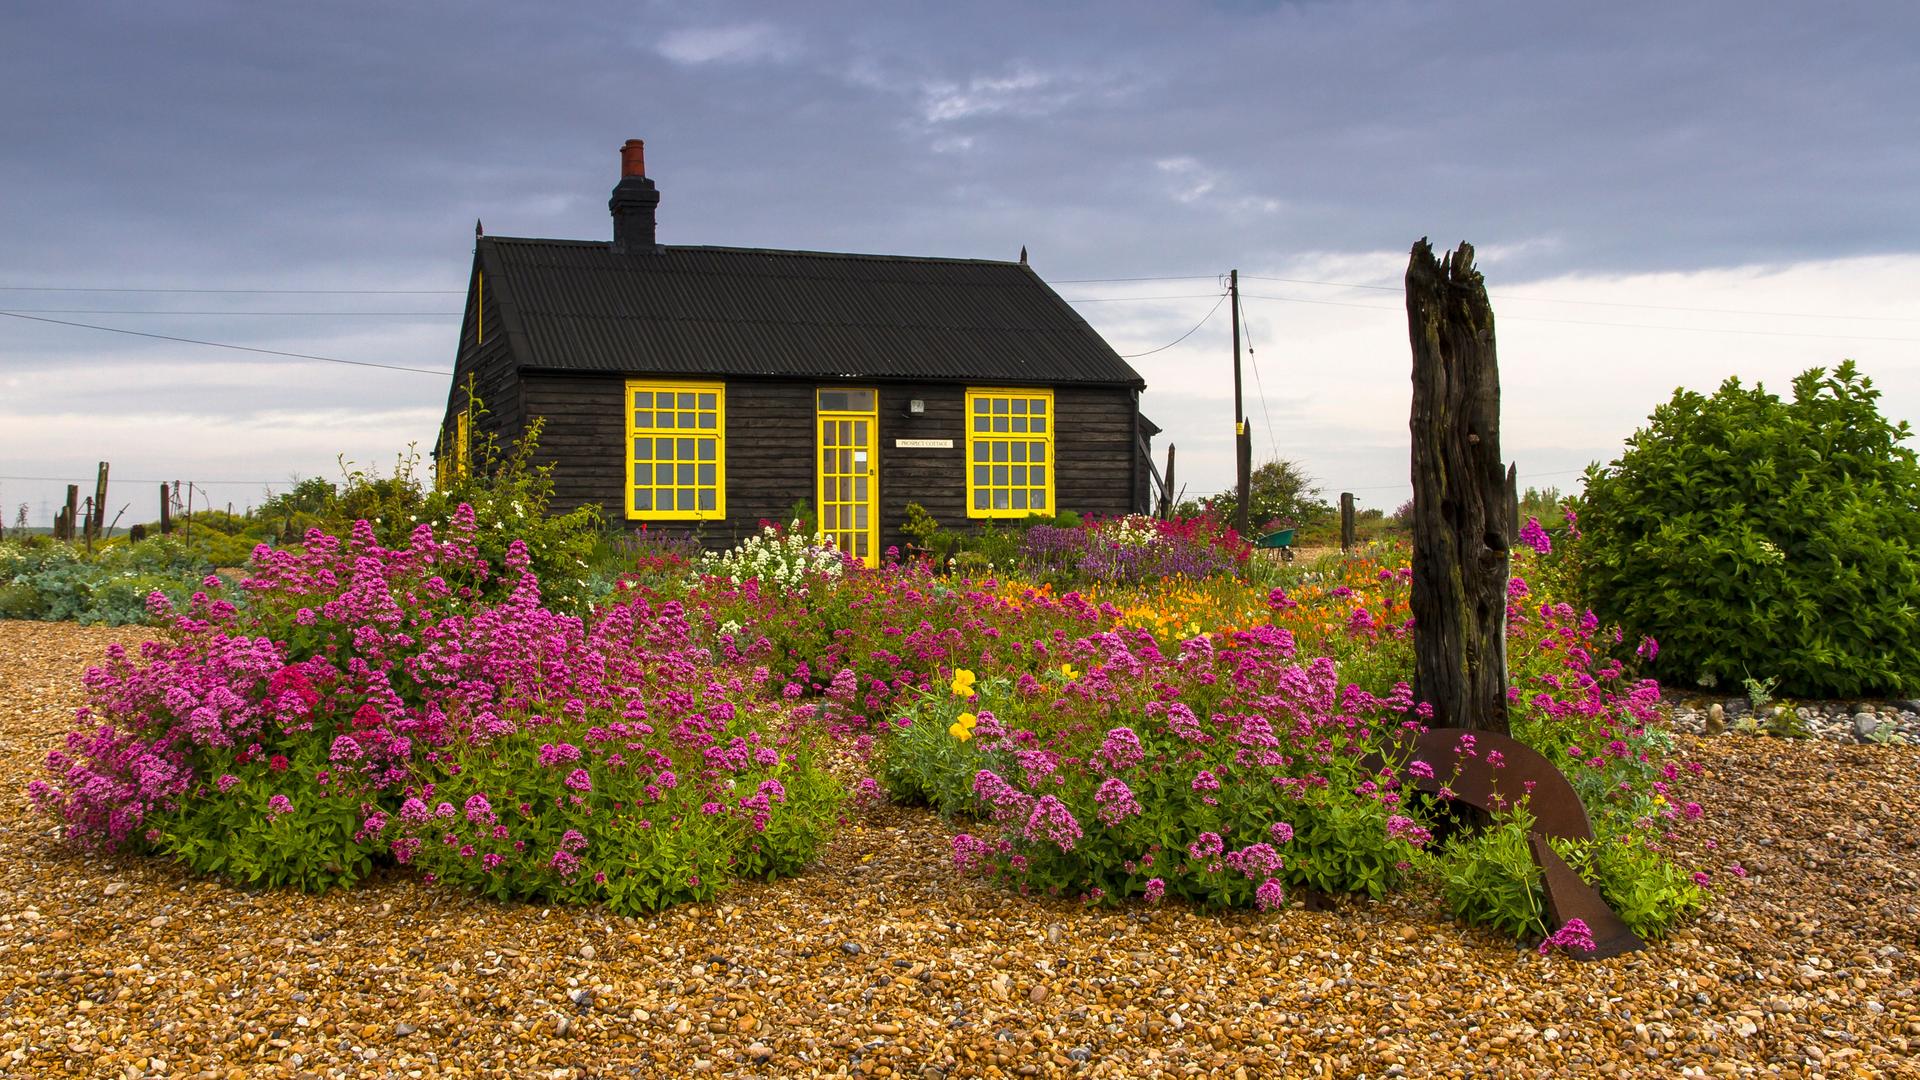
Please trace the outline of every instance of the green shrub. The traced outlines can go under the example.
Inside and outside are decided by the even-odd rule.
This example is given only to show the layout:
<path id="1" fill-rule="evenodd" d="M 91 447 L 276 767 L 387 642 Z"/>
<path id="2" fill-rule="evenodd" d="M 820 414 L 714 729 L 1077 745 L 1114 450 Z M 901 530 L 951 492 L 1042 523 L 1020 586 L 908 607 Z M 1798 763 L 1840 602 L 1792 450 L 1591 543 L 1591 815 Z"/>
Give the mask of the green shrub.
<path id="1" fill-rule="evenodd" d="M 1920 528 L 1920 461 L 1902 443 L 1911 433 L 1907 423 L 1891 424 L 1877 410 L 1878 393 L 1849 360 L 1829 374 L 1817 367 L 1795 378 L 1791 402 L 1731 378 L 1710 398 L 1682 389 L 1656 411 L 1612 466 L 1590 469 L 1579 519 L 1585 530 L 1582 580 L 1597 614 L 1636 635 L 1652 635 L 1660 643 L 1654 671 L 1667 680 L 1736 686 L 1743 677 L 1778 676 L 1782 691 L 1805 697 L 1920 690 L 1920 568 L 1913 555 Z"/>

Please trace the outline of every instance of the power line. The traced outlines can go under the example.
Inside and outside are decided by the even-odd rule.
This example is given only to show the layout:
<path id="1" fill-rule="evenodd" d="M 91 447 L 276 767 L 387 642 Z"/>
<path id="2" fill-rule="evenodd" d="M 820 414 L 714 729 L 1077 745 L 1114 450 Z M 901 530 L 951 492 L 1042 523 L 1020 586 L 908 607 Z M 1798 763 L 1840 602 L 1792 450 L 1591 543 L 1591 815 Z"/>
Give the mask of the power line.
<path id="1" fill-rule="evenodd" d="M 203 289 L 148 287 L 130 287 L 126 288 L 104 287 L 8 286 L 0 286 L 0 291 L 51 292 L 195 294 L 200 295 L 465 295 L 465 290 L 340 289 L 237 289 L 227 288 Z"/>
<path id="2" fill-rule="evenodd" d="M 1777 311 L 1649 304 L 1519 295 L 1510 293 L 1489 293 L 1490 299 L 1697 313 L 1727 314 L 1770 317 L 1814 318 L 1855 321 L 1920 322 L 1920 318 Z M 1403 286 L 1245 275 L 1246 279 L 1275 282 L 1391 292 L 1402 292 Z"/>
<path id="3" fill-rule="evenodd" d="M 291 483 L 285 478 L 275 480 L 192 480 L 187 482 L 200 486 L 217 485 L 227 486 L 246 485 L 269 485 Z M 0 476 L 0 480 L 15 481 L 36 481 L 60 483 L 93 482 L 95 478 L 90 475 L 77 480 L 71 477 L 7 476 Z M 174 480 L 140 479 L 120 477 L 116 476 L 112 478 L 116 484 L 131 483 L 149 484 L 166 483 L 173 483 Z"/>
<path id="4" fill-rule="evenodd" d="M 1080 279 L 1052 279 L 1049 284 L 1107 283 L 1155 281 L 1212 280 L 1216 280 L 1221 276 L 1215 273 L 1205 275 L 1121 277 Z"/>
<path id="5" fill-rule="evenodd" d="M 1186 294 L 1155 296 L 1131 297 L 1107 297 L 1068 299 L 1067 303 L 1091 303 L 1145 301 L 1156 301 L 1211 297 L 1218 294 L 1209 293 L 1205 294 Z"/>
<path id="6" fill-rule="evenodd" d="M 1241 326 L 1247 340 L 1247 349 L 1248 359 L 1256 381 L 1256 389 L 1269 433 L 1270 446 L 1274 459 L 1278 460 L 1280 456 L 1273 424 L 1264 391 L 1263 381 L 1251 336 L 1250 325 L 1242 309 Z"/>
<path id="7" fill-rule="evenodd" d="M 254 353 L 361 367 L 432 374 L 445 377 L 450 371 L 335 358 L 331 357 L 274 350 L 158 334 L 92 324 L 53 319 L 1 310 L 0 315 L 29 321 L 110 332 L 126 335 Z"/>
<path id="8" fill-rule="evenodd" d="M 294 317 L 299 316 L 327 316 L 350 317 L 379 316 L 433 317 L 455 317 L 463 315 L 463 311 L 295 311 L 107 309 L 11 308 L 10 313 L 120 315 L 252 316 Z"/>
<path id="9" fill-rule="evenodd" d="M 1227 298 L 1227 294 L 1222 292 L 1215 304 L 1208 312 L 1193 328 L 1166 345 L 1137 354 L 1120 354 L 1123 359 L 1137 358 L 1154 354 L 1171 348 L 1179 344 L 1196 332 L 1210 320 Z"/>
<path id="10" fill-rule="evenodd" d="M 1578 320 L 1504 314 L 1495 316 L 1500 321 L 1508 321 L 1714 334 L 1725 334 L 1812 339 L 1909 343 L 1920 343 L 1920 338 L 1912 338 L 1728 328 L 1696 327 L 1589 320 Z M 1306 298 L 1242 293 L 1243 297 L 1281 302 L 1399 312 L 1401 308 L 1394 306 L 1356 303 Z"/>

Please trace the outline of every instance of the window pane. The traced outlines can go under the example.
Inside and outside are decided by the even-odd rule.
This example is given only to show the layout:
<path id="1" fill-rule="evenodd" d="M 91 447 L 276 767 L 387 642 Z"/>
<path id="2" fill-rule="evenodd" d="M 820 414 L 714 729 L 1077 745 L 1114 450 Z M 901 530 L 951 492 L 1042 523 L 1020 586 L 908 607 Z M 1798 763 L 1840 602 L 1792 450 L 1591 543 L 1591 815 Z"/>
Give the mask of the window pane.
<path id="1" fill-rule="evenodd" d="M 976 487 L 984 487 L 990 482 L 989 477 L 989 467 L 985 465 L 976 465 L 973 470 L 973 481 Z"/>
<path id="2" fill-rule="evenodd" d="M 684 462 L 694 460 L 696 440 L 689 438 L 676 439 L 677 449 L 676 458 Z"/>
<path id="3" fill-rule="evenodd" d="M 1031 412 L 1035 415 L 1045 415 L 1047 412 L 1047 402 L 1045 398 L 1038 398 L 1031 401 Z"/>
<path id="4" fill-rule="evenodd" d="M 818 395 L 818 408 L 822 411 L 844 411 L 848 408 L 847 399 L 848 395 L 843 391 L 821 391 Z"/>
<path id="5" fill-rule="evenodd" d="M 1044 490 L 1036 490 L 1032 492 L 1030 505 L 1032 509 L 1047 509 L 1047 498 Z"/>
<path id="6" fill-rule="evenodd" d="M 634 488 L 633 493 L 633 508 L 638 511 L 645 511 L 652 509 L 652 494 L 649 488 Z"/>
<path id="7" fill-rule="evenodd" d="M 974 430 L 977 432 L 988 432 L 990 429 L 990 419 L 984 416 L 977 416 L 974 421 Z"/>
<path id="8" fill-rule="evenodd" d="M 1016 399 L 1011 404 L 1011 410 L 1014 415 L 1023 415 L 1027 413 L 1028 409 L 1028 403 L 1027 399 Z"/>
<path id="9" fill-rule="evenodd" d="M 632 407 L 636 409 L 643 409 L 652 407 L 653 396 L 650 392 L 640 391 L 634 393 Z"/>
<path id="10" fill-rule="evenodd" d="M 1012 461 L 1017 462 L 1026 462 L 1029 443 L 1023 441 L 1012 443 L 1010 448 Z"/>
<path id="11" fill-rule="evenodd" d="M 993 484 L 999 486 L 1003 486 L 1009 483 L 1008 472 L 1008 467 L 1003 465 L 997 465 L 993 467 Z"/>
<path id="12" fill-rule="evenodd" d="M 868 526 L 868 507 L 864 505 L 859 505 L 854 508 L 853 514 L 854 518 L 853 524 L 856 529 L 865 530 Z"/>
<path id="13" fill-rule="evenodd" d="M 989 491 L 985 489 L 980 489 L 975 491 L 973 499 L 973 503 L 974 509 L 988 509 Z"/>
<path id="14" fill-rule="evenodd" d="M 989 403 L 987 399 L 983 398 L 975 398 L 973 402 L 973 412 L 976 414 L 984 414 L 988 412 L 989 408 Z"/>
<path id="15" fill-rule="evenodd" d="M 1028 429 L 1028 418 L 1022 416 L 1012 418 L 1012 431 L 1018 433 L 1026 433 Z"/>
<path id="16" fill-rule="evenodd" d="M 657 439 L 655 443 L 655 456 L 657 460 L 670 461 L 674 459 L 674 440 L 668 439 Z"/>
<path id="17" fill-rule="evenodd" d="M 642 429 L 653 427 L 653 414 L 650 412 L 638 412 L 634 414 L 634 427 Z"/>
<path id="18" fill-rule="evenodd" d="M 1043 433 L 1047 431 L 1047 422 L 1044 418 L 1036 417 L 1031 419 L 1030 423 L 1031 425 L 1030 430 L 1034 433 Z"/>
<path id="19" fill-rule="evenodd" d="M 691 410 L 695 408 L 695 395 L 690 392 L 684 392 L 677 395 L 678 399 L 677 407 L 681 410 Z"/>
<path id="20" fill-rule="evenodd" d="M 662 511 L 669 511 L 673 509 L 674 501 L 674 494 L 672 488 L 655 487 L 653 491 L 655 509 Z"/>
<path id="21" fill-rule="evenodd" d="M 717 395 L 710 392 L 704 392 L 699 394 L 698 402 L 699 406 L 702 410 L 714 410 L 717 406 Z"/>
<path id="22" fill-rule="evenodd" d="M 688 489 L 682 489 L 677 492 L 677 509 L 685 511 L 693 509 L 694 492 Z"/>
<path id="23" fill-rule="evenodd" d="M 1046 482 L 1046 468 L 1043 466 L 1032 466 L 1029 470 L 1029 483 L 1037 487 L 1044 486 Z"/>
<path id="24" fill-rule="evenodd" d="M 1012 504 L 1012 508 L 1022 510 L 1027 509 L 1027 501 L 1028 493 L 1026 489 L 1022 488 L 1018 488 L 1011 491 Z"/>
<path id="25" fill-rule="evenodd" d="M 993 424 L 993 431 L 996 433 L 1005 433 L 1009 431 L 1009 418 L 1005 416 L 996 416 L 992 418 Z"/>
<path id="26" fill-rule="evenodd" d="M 673 466 L 669 464 L 660 464 L 655 467 L 654 474 L 654 481 L 656 485 L 672 484 L 673 472 Z"/>
<path id="27" fill-rule="evenodd" d="M 678 466 L 677 470 L 676 483 L 683 486 L 691 486 L 694 482 L 695 465 L 690 464 L 683 464 Z"/>
<path id="28" fill-rule="evenodd" d="M 717 440 L 710 438 L 698 440 L 699 460 L 704 461 L 714 461 L 716 456 Z"/>
<path id="29" fill-rule="evenodd" d="M 863 475 L 854 479 L 854 487 L 853 498 L 857 501 L 864 503 L 868 500 L 869 479 Z"/>
<path id="30" fill-rule="evenodd" d="M 716 428 L 716 414 L 709 412 L 703 412 L 698 415 L 698 428 L 711 430 Z"/>
<path id="31" fill-rule="evenodd" d="M 675 414 L 667 411 L 660 411 L 655 414 L 657 427 L 670 429 L 675 427 Z"/>
<path id="32" fill-rule="evenodd" d="M 1035 442 L 1030 444 L 1030 459 L 1034 462 L 1043 462 L 1047 459 L 1046 446 L 1043 442 Z"/>
<path id="33" fill-rule="evenodd" d="M 822 508 L 822 529 L 829 530 L 836 528 L 839 523 L 839 506 L 830 502 Z"/>
<path id="34" fill-rule="evenodd" d="M 989 460 L 990 448 L 990 444 L 985 441 L 977 441 L 973 444 L 972 459 L 976 462 L 984 462 Z"/>
<path id="35" fill-rule="evenodd" d="M 1010 509 L 1009 498 L 1009 492 L 1003 489 L 993 491 L 994 501 L 994 509 L 1004 510 Z"/>
<path id="36" fill-rule="evenodd" d="M 1004 415 L 1009 412 L 1010 404 L 1008 400 L 1003 398 L 992 399 L 992 412 L 997 415 Z"/>
<path id="37" fill-rule="evenodd" d="M 702 486 L 711 487 L 717 482 L 715 465 L 709 463 L 699 465 L 698 476 L 698 481 Z"/>
<path id="38" fill-rule="evenodd" d="M 872 411 L 874 407 L 874 392 L 870 390 L 859 390 L 848 392 L 848 408 L 855 411 Z"/>
<path id="39" fill-rule="evenodd" d="M 1018 486 L 1025 486 L 1027 483 L 1028 468 L 1024 466 L 1013 466 L 1011 469 L 1011 483 Z"/>
<path id="40" fill-rule="evenodd" d="M 652 440 L 648 438 L 636 438 L 633 442 L 633 456 L 635 460 L 640 461 L 650 460 L 652 453 Z"/>
<path id="41" fill-rule="evenodd" d="M 996 462 L 1004 462 L 1008 461 L 1010 452 L 1010 447 L 1008 443 L 1004 441 L 995 441 L 992 445 L 992 460 Z"/>
<path id="42" fill-rule="evenodd" d="M 716 491 L 712 489 L 704 489 L 699 492 L 699 509 L 706 511 L 711 511 L 717 509 L 717 498 Z"/>

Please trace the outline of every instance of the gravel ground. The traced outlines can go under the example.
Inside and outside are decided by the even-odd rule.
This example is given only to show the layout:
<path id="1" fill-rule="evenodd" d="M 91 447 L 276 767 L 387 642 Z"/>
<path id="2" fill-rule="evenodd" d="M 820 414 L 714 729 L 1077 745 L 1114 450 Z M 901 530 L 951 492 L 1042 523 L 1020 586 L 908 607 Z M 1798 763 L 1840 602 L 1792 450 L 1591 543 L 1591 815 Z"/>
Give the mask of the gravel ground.
<path id="1" fill-rule="evenodd" d="M 601 1077 L 718 1074 L 1395 1076 L 1920 1075 L 1920 845 L 1911 819 L 1920 749 L 1758 739 L 1683 739 L 1708 768 L 1700 797 L 1721 849 L 1702 853 L 1713 866 L 1736 859 L 1752 872 L 1744 882 L 1717 873 L 1722 892 L 1699 923 L 1642 953 L 1590 965 L 1543 956 L 1444 921 L 1432 897 L 1212 918 L 1178 908 L 1097 912 L 1017 898 L 949 871 L 946 830 L 930 815 L 884 808 L 867 814 L 804 878 L 739 890 L 726 902 L 633 921 L 590 910 L 491 905 L 390 873 L 353 892 L 320 897 L 240 891 L 147 858 L 89 856 L 61 846 L 47 822 L 27 816 L 22 786 L 68 724 L 80 669 L 120 632 L 0 621 L 0 773 L 15 793 L 0 801 L 0 1076 L 404 1076 Z"/>

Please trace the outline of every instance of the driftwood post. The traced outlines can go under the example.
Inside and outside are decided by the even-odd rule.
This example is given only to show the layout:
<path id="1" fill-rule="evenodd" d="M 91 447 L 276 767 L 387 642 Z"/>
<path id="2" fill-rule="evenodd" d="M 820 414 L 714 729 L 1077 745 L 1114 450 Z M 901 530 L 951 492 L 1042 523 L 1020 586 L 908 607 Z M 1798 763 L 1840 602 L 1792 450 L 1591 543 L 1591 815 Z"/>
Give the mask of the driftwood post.
<path id="1" fill-rule="evenodd" d="M 1512 520 L 1499 441 L 1499 388 L 1493 314 L 1481 275 L 1473 268 L 1473 248 L 1464 242 L 1441 263 L 1424 238 L 1414 246 L 1405 280 L 1412 358 L 1412 480 L 1414 497 L 1412 610 L 1415 621 L 1415 697 L 1434 707 L 1429 726 L 1508 732 L 1505 659 L 1505 620 Z"/>
<path id="2" fill-rule="evenodd" d="M 78 520 L 79 498 L 79 486 L 71 483 L 67 488 L 65 508 L 65 526 L 62 532 L 61 539 L 70 542 L 76 539 L 76 525 Z"/>
<path id="3" fill-rule="evenodd" d="M 1170 443 L 1168 447 L 1165 482 L 1157 516 L 1163 520 L 1171 519 L 1174 511 L 1176 446 Z"/>
<path id="4" fill-rule="evenodd" d="M 1354 495 L 1350 492 L 1341 492 L 1339 505 L 1341 546 L 1343 552 L 1350 552 L 1356 544 L 1356 509 Z"/>
<path id="5" fill-rule="evenodd" d="M 159 528 L 162 535 L 170 534 L 172 530 L 171 507 L 171 497 L 169 484 L 163 482 L 159 485 L 160 493 L 160 503 Z"/>

